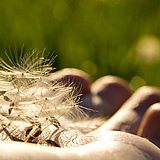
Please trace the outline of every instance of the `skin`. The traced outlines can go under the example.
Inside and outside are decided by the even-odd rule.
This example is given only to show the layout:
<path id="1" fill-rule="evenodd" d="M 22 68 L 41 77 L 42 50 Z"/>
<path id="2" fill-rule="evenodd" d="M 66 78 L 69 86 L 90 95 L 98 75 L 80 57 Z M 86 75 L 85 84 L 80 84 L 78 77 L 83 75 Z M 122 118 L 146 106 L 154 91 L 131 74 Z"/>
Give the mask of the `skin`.
<path id="1" fill-rule="evenodd" d="M 107 75 L 108 76 L 104 76 L 98 79 L 94 82 L 92 83 L 91 88 L 90 94 L 87 95 L 82 97 L 82 106 L 85 106 L 90 109 L 89 115 L 98 117 L 98 116 L 109 117 L 113 115 L 131 95 L 132 92 L 127 82 L 121 78 L 115 76 Z"/>
<path id="2" fill-rule="evenodd" d="M 122 106 L 105 124 L 105 125 L 101 127 L 102 131 L 103 129 L 104 128 L 108 130 L 118 130 L 127 132 L 135 134 L 137 133 L 139 126 L 146 111 L 151 105 L 155 103 L 160 102 L 160 89 L 155 87 L 145 86 L 140 88 L 122 105 Z"/>
<path id="3" fill-rule="evenodd" d="M 74 68 L 66 68 L 61 70 L 54 72 L 56 73 L 52 73 L 49 77 L 50 80 L 65 84 L 66 86 L 70 86 L 70 85 L 74 87 L 75 91 L 79 93 L 78 94 L 86 95 L 90 93 L 90 88 L 92 81 L 90 76 L 85 72 L 81 70 Z"/>
<path id="4" fill-rule="evenodd" d="M 152 129 L 152 122 L 156 126 L 159 125 L 159 119 L 154 119 L 155 115 L 159 115 L 159 109 L 152 108 L 150 112 L 150 106 L 155 103 L 160 102 L 160 91 L 158 88 L 145 86 L 137 90 L 122 106 L 113 116 L 100 127 L 96 130 L 92 132 L 85 134 L 96 137 L 96 140 L 91 142 L 88 144 L 76 147 L 60 148 L 49 147 L 26 143 L 20 143 L 16 142 L 12 143 L 6 143 L 4 142 L 0 143 L 0 159 L 5 160 L 22 160 L 29 159 L 33 160 L 49 159 L 60 160 L 64 159 L 85 160 L 95 159 L 104 160 L 141 160 L 148 160 L 152 159 L 155 160 L 160 159 L 160 151 L 158 147 L 149 140 L 153 138 L 153 135 L 158 132 L 155 126 L 152 134 L 147 133 Z M 157 142 L 159 139 L 159 133 L 158 136 L 154 137 Z M 146 138 L 139 137 L 141 136 L 146 137 Z M 146 118 L 150 116 L 152 118 Z"/>
<path id="5" fill-rule="evenodd" d="M 83 109 L 88 115 L 93 117 L 97 117 L 101 116 L 106 117 L 113 115 L 120 107 L 130 96 L 132 92 L 127 82 L 121 78 L 116 76 L 112 76 L 110 75 L 104 76 L 98 79 L 92 83 L 92 80 L 90 76 L 85 72 L 81 70 L 74 68 L 66 68 L 51 74 L 49 77 L 50 80 L 65 84 L 67 86 L 71 85 L 72 86 L 73 86 L 76 91 L 80 96 L 80 102 L 79 104 L 84 107 Z"/>
<path id="6" fill-rule="evenodd" d="M 74 160 L 91 160 L 89 159 L 95 160 L 99 159 L 102 160 L 117 160 L 122 159 L 131 160 L 137 159 L 138 160 L 147 160 L 151 159 L 151 157 L 156 160 L 160 158 L 160 150 L 154 145 L 147 140 L 131 134 L 120 132 L 113 131 L 109 131 L 104 134 L 101 135 L 101 140 L 82 146 L 78 147 L 70 148 L 54 148 L 41 146 L 37 145 L 20 143 L 1 143 L 0 148 L 1 153 L 0 156 L 1 160 L 8 160 L 13 159 L 11 160 L 30 159 L 39 160 L 48 159 L 48 160 L 52 159 L 57 160 L 67 159 Z"/>
<path id="7" fill-rule="evenodd" d="M 159 124 L 156 123 L 160 122 L 160 103 L 156 103 L 152 105 L 151 105 L 149 109 L 146 112 L 142 120 L 139 128 L 137 134 L 138 135 L 142 137 L 144 137 L 148 139 L 158 146 L 159 148 L 160 146 L 160 128 Z"/>

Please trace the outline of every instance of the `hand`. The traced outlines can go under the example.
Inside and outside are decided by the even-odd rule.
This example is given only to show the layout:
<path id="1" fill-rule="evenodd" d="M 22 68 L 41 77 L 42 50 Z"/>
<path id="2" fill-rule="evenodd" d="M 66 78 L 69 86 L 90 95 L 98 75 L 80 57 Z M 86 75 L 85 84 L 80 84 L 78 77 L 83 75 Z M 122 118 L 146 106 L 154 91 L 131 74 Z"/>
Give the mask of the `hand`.
<path id="1" fill-rule="evenodd" d="M 156 102 L 160 102 L 160 89 L 153 87 L 143 87 L 139 89 L 131 95 L 131 91 L 127 83 L 119 78 L 113 76 L 110 80 L 105 87 L 102 82 L 98 83 L 103 85 L 103 87 L 99 86 L 95 93 L 93 87 L 97 83 L 87 83 L 91 86 L 85 87 L 88 91 L 85 91 L 85 94 L 81 98 L 85 100 L 85 96 L 91 97 L 90 100 L 91 103 L 86 104 L 87 100 L 83 105 L 93 110 L 97 109 L 100 113 L 91 116 L 111 116 L 103 125 L 96 130 L 85 135 L 95 136 L 96 140 L 88 144 L 79 147 L 63 148 L 44 147 L 44 146 L 30 144 L 24 143 L 0 143 L 0 149 L 1 153 L 0 155 L 0 159 L 58 159 L 56 160 L 65 159 L 90 159 L 104 159 L 119 160 L 123 159 L 130 160 L 139 159 L 143 160 L 156 159 L 160 159 L 160 149 L 152 143 L 159 144 L 158 122 L 159 124 L 160 104 Z M 92 100 L 96 97 L 100 98 L 102 103 L 95 103 L 96 100 Z M 109 97 L 114 100 L 108 102 L 105 100 Z M 116 86 L 112 89 L 106 87 L 106 86 Z M 82 75 L 77 75 L 82 79 L 84 79 Z M 114 108 L 108 110 L 107 107 Z M 111 115 L 116 111 L 117 111 L 112 117 Z M 115 94 L 113 94 L 118 92 L 119 96 Z M 125 96 L 121 96 L 123 92 Z M 120 101 L 119 97 L 123 97 Z M 117 105 L 121 109 L 116 108 Z M 74 75 L 69 75 L 70 78 Z M 103 89 L 107 90 L 104 93 Z M 111 105 L 104 105 L 105 103 Z M 146 138 L 139 137 L 141 136 L 146 137 Z M 98 89 L 102 89 L 99 92 Z M 145 139 L 148 138 L 149 140 Z M 152 142 L 148 141 L 151 140 Z"/>

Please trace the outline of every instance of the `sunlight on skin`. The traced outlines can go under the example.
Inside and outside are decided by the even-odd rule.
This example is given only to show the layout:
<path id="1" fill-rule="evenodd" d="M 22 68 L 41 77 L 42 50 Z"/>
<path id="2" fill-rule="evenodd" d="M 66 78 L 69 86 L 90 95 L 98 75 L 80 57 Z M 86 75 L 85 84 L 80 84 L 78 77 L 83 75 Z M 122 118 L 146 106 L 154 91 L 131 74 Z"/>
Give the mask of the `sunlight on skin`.
<path id="1" fill-rule="evenodd" d="M 145 86 L 138 89 L 121 107 L 114 115 L 99 128 L 96 130 L 85 135 L 87 136 L 91 136 L 95 137 L 95 141 L 91 142 L 91 143 L 76 147 L 61 148 L 41 146 L 37 144 L 21 143 L 8 143 L 2 142 L 0 145 L 0 159 L 5 160 L 15 160 L 22 159 L 20 160 L 31 159 L 38 159 L 36 160 L 46 159 L 50 160 L 51 159 L 60 160 L 64 159 L 77 160 L 83 159 L 84 160 L 91 160 L 89 159 L 96 160 L 98 159 L 103 160 L 123 160 L 124 158 L 127 160 L 134 160 L 136 159 L 141 160 L 160 159 L 160 151 L 158 147 L 157 147 L 146 139 L 135 135 L 140 125 L 141 121 L 143 121 L 143 116 L 148 108 L 153 104 L 160 101 L 160 91 L 158 88 Z M 118 130 L 116 131 L 108 131 L 110 130 Z M 67 91 L 63 91 L 62 93 Z"/>
<path id="2" fill-rule="evenodd" d="M 119 130 L 131 133 L 136 134 L 141 121 L 145 112 L 150 106 L 151 105 L 155 103 L 160 102 L 160 89 L 155 87 L 144 86 L 144 87 L 139 88 L 122 106 L 102 127 L 102 129 L 104 128 L 110 130 Z"/>
<path id="3" fill-rule="evenodd" d="M 145 137 L 155 144 L 160 147 L 160 131 L 159 133 L 160 129 L 160 125 L 156 123 L 159 123 L 160 121 L 160 103 L 156 103 L 152 105 L 151 105 L 149 109 L 146 112 L 144 116 L 144 118 L 143 118 L 138 131 L 137 134 L 138 135 L 142 137 Z"/>
<path id="4" fill-rule="evenodd" d="M 101 140 L 83 146 L 71 148 L 54 148 L 42 146 L 34 145 L 35 144 L 13 143 L 1 143 L 0 148 L 1 152 L 0 157 L 3 160 L 8 160 L 13 159 L 11 160 L 26 159 L 39 159 L 39 160 L 43 159 L 47 159 L 49 160 L 54 158 L 56 160 L 68 159 L 73 160 L 71 159 L 81 160 L 79 159 L 90 160 L 90 159 L 95 160 L 99 159 L 102 160 L 115 160 L 124 159 L 124 157 L 128 160 L 148 160 L 152 158 L 153 159 L 159 159 L 160 157 L 160 150 L 154 145 L 147 140 L 134 135 L 133 135 L 126 133 L 114 131 L 109 131 L 107 132 L 102 134 L 101 136 Z"/>

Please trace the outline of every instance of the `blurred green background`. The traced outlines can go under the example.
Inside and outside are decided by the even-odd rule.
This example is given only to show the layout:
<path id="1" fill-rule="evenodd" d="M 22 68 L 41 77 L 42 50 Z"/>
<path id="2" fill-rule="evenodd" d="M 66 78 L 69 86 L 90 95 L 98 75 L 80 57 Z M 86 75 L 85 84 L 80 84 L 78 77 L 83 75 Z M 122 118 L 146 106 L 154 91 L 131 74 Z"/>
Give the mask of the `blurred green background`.
<path id="1" fill-rule="evenodd" d="M 33 48 L 37 48 L 39 50 L 46 48 L 46 52 L 53 52 L 54 55 L 58 55 L 54 65 L 58 70 L 65 67 L 73 67 L 81 69 L 90 74 L 94 80 L 101 76 L 109 74 L 120 76 L 130 82 L 130 83 L 134 89 L 144 84 L 160 86 L 160 75 L 159 71 L 160 65 L 160 0 L 79 0 L 1 0 L 0 5 L 0 43 L 1 55 L 3 58 L 3 50 L 12 44 L 19 46 L 26 44 Z"/>

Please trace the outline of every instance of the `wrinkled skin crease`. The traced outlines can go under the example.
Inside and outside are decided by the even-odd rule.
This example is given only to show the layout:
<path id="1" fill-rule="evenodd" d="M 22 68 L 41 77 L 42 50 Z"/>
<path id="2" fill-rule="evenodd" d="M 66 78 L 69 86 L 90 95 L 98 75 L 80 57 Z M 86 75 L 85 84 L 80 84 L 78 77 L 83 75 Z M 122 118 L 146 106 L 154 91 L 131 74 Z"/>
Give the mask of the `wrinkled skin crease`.
<path id="1" fill-rule="evenodd" d="M 160 159 L 160 151 L 158 147 L 157 147 L 146 139 L 130 134 L 131 133 L 136 134 L 144 113 L 147 108 L 152 104 L 160 101 L 160 90 L 156 91 L 155 89 L 149 88 L 141 88 L 141 90 L 133 95 L 131 97 L 112 118 L 101 127 L 95 131 L 87 134 L 97 138 L 93 141 L 84 145 L 76 147 L 61 148 L 47 147 L 38 145 L 23 143 L 6 143 L 2 142 L 0 145 L 0 159 L 5 160 L 15 160 L 22 159 L 20 160 L 31 159 L 55 159 L 59 160 L 64 159 L 71 159 L 78 160 L 82 159 L 87 160 L 93 159 L 98 160 L 96 159 L 104 160 L 102 159 L 115 160 L 120 160 L 124 159 L 129 160 L 133 160 L 137 159 L 142 160 L 148 160 L 153 159 L 157 160 Z M 115 130 L 126 131 L 124 132 L 114 131 L 108 131 L 110 130 Z M 124 133 L 126 132 L 130 132 L 128 133 Z"/>
<path id="2" fill-rule="evenodd" d="M 68 159 L 72 160 L 73 159 L 79 160 L 81 159 L 88 160 L 92 159 L 93 160 L 101 159 L 102 160 L 114 160 L 123 159 L 132 160 L 137 159 L 141 160 L 160 159 L 160 150 L 154 145 L 147 140 L 134 135 L 133 135 L 126 133 L 114 131 L 107 131 L 105 134 L 99 133 L 100 139 L 97 141 L 83 146 L 70 148 L 55 148 L 36 145 L 32 144 L 18 143 L 17 142 L 13 143 L 2 143 L 0 144 L 0 148 L 1 152 L 0 157 L 2 160 L 6 160 L 13 159 L 11 160 L 26 159 L 48 159 L 48 160 L 52 159 L 57 160 Z"/>
<path id="3" fill-rule="evenodd" d="M 16 160 L 35 159 L 39 160 L 44 159 L 55 159 L 57 160 L 68 159 L 81 160 L 79 159 L 88 160 L 92 159 L 98 160 L 96 159 L 105 160 L 120 160 L 125 158 L 127 160 L 133 160 L 137 159 L 142 160 L 148 160 L 153 159 L 157 160 L 160 159 L 160 151 L 158 147 L 157 147 L 146 139 L 135 135 L 124 132 L 118 131 L 109 131 L 108 128 L 108 122 L 106 122 L 106 123 L 96 130 L 88 134 L 89 135 L 96 137 L 94 142 L 92 142 L 88 144 L 76 147 L 61 148 L 51 147 L 42 146 L 33 144 L 16 142 L 12 143 L 6 143 L 2 142 L 0 145 L 0 159 L 3 160 Z M 117 118 L 117 123 L 120 123 L 119 122 Z"/>

